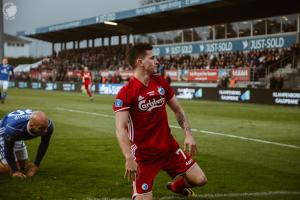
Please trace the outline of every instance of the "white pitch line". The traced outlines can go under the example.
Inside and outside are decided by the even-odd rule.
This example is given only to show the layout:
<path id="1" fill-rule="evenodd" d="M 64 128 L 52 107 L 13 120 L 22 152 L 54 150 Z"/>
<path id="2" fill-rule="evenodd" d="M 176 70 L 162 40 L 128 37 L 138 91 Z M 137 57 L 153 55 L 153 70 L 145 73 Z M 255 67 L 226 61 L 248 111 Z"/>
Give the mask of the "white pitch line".
<path id="1" fill-rule="evenodd" d="M 287 147 L 291 148 L 300 149 L 300 146 L 286 144 L 275 142 L 273 142 L 265 140 L 258 139 L 245 137 L 241 136 L 239 136 L 228 134 L 221 133 L 209 131 L 204 130 L 192 129 L 193 132 L 200 132 L 209 134 L 214 135 L 229 137 L 233 138 L 237 138 L 237 139 L 253 141 L 261 143 L 270 144 L 280 146 Z M 178 129 L 181 129 L 181 127 L 172 125 L 170 125 L 170 127 Z"/>
<path id="2" fill-rule="evenodd" d="M 91 115 L 100 116 L 108 118 L 115 118 L 115 117 L 111 115 L 101 114 L 93 112 L 87 112 L 78 110 L 68 109 L 57 107 L 56 110 L 66 111 L 78 113 L 82 114 L 86 114 Z"/>
<path id="3" fill-rule="evenodd" d="M 285 147 L 297 149 L 300 149 L 300 146 L 294 145 L 285 144 L 283 143 L 273 142 L 265 140 L 258 139 L 239 136 L 228 134 L 221 133 L 204 130 L 194 129 L 191 130 L 194 132 L 199 132 L 214 135 L 227 137 L 244 140 L 252 141 L 260 143 L 268 144 Z M 83 114 L 93 115 L 96 116 L 100 116 L 108 118 L 116 118 L 112 115 L 109 115 L 92 112 L 89 112 L 77 110 L 63 108 L 57 107 L 56 110 L 58 110 L 72 112 Z M 170 125 L 171 128 L 181 129 L 181 127 L 173 125 Z"/>
<path id="4" fill-rule="evenodd" d="M 262 192 L 244 193 L 233 193 L 215 194 L 205 194 L 197 195 L 196 197 L 201 199 L 202 198 L 223 198 L 242 197 L 254 197 L 269 196 L 288 195 L 300 195 L 300 192 L 296 191 L 272 191 L 268 192 Z M 111 198 L 106 197 L 102 198 L 86 198 L 86 200 L 129 200 L 132 198 L 121 197 L 123 198 Z M 158 199 L 160 200 L 177 200 L 184 199 L 186 198 L 175 196 L 168 196 L 166 197 L 162 197 Z"/>

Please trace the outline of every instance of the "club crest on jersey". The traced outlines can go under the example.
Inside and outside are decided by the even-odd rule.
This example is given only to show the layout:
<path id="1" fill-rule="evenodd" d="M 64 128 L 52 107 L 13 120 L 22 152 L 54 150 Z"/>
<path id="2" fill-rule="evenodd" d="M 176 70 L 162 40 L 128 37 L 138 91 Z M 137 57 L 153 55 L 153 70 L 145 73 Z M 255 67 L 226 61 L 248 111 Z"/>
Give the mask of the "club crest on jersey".
<path id="1" fill-rule="evenodd" d="M 160 95 L 164 95 L 165 93 L 165 92 L 164 88 L 160 87 L 159 86 L 158 90 L 157 90 Z"/>
<path id="2" fill-rule="evenodd" d="M 120 99 L 116 99 L 115 102 L 115 107 L 122 107 L 123 103 L 124 102 Z"/>
<path id="3" fill-rule="evenodd" d="M 144 183 L 142 184 L 142 188 L 144 191 L 148 190 L 149 187 L 148 184 Z"/>

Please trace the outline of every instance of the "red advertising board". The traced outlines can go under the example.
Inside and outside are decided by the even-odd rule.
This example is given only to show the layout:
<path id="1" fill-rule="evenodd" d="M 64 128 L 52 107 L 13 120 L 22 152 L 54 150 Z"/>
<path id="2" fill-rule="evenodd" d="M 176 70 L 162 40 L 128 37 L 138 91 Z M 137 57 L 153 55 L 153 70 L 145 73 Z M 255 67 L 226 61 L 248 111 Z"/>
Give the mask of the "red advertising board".
<path id="1" fill-rule="evenodd" d="M 188 81 L 205 82 L 217 82 L 218 80 L 218 70 L 216 69 L 201 69 L 197 70 L 189 70 L 188 73 L 187 79 Z"/>
<path id="2" fill-rule="evenodd" d="M 121 71 L 120 74 L 122 78 L 122 80 L 127 80 L 133 75 L 133 71 Z"/>
<path id="3" fill-rule="evenodd" d="M 241 68 L 237 69 L 232 69 L 231 74 L 232 72 L 232 75 L 236 81 L 250 81 L 250 68 Z"/>
<path id="4" fill-rule="evenodd" d="M 178 70 L 167 70 L 165 71 L 168 76 L 170 76 L 171 80 L 174 81 L 178 81 Z"/>

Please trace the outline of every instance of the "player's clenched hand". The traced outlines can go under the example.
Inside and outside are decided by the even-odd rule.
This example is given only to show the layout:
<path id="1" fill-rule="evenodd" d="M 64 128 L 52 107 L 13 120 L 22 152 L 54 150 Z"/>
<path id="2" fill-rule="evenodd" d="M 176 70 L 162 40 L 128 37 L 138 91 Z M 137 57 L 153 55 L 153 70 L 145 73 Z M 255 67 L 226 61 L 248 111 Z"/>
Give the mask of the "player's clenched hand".
<path id="1" fill-rule="evenodd" d="M 11 174 L 12 177 L 21 178 L 23 179 L 26 178 L 26 175 L 18 171 Z"/>
<path id="2" fill-rule="evenodd" d="M 197 147 L 196 142 L 192 135 L 191 134 L 187 134 L 184 141 L 184 151 L 188 153 L 191 157 L 194 157 L 196 155 L 197 151 Z"/>
<path id="3" fill-rule="evenodd" d="M 29 163 L 26 168 L 27 168 L 27 171 L 26 176 L 31 177 L 35 175 L 38 170 L 38 167 L 33 163 Z"/>
<path id="4" fill-rule="evenodd" d="M 128 157 L 130 158 L 126 158 L 125 169 L 124 179 L 125 178 L 129 179 L 127 180 L 129 181 L 130 179 L 135 180 L 135 178 L 139 176 L 138 164 L 137 163 L 133 158 L 134 157 Z"/>

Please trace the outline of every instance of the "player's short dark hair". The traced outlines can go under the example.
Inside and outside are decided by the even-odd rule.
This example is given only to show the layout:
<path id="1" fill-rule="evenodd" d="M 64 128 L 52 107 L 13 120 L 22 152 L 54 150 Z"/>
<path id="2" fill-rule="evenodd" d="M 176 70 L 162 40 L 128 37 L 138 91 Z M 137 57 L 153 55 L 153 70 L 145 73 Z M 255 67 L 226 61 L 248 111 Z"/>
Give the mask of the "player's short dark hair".
<path id="1" fill-rule="evenodd" d="M 153 48 L 153 46 L 148 43 L 138 43 L 131 47 L 127 52 L 127 60 L 130 65 L 135 69 L 136 68 L 135 63 L 138 58 L 144 58 L 147 50 L 152 50 Z"/>

